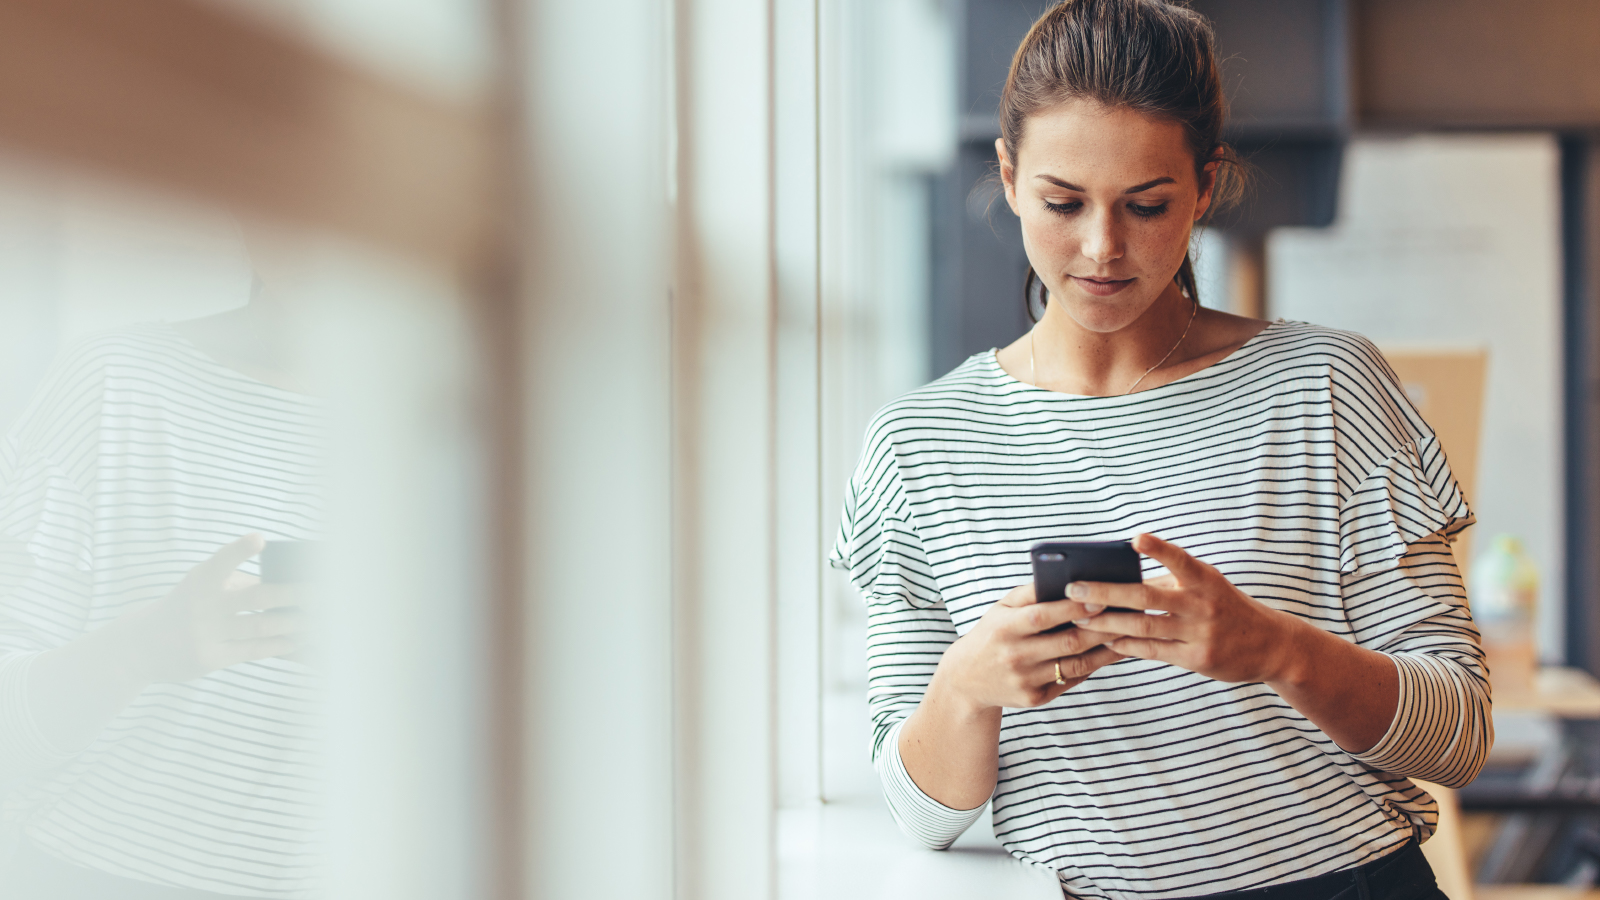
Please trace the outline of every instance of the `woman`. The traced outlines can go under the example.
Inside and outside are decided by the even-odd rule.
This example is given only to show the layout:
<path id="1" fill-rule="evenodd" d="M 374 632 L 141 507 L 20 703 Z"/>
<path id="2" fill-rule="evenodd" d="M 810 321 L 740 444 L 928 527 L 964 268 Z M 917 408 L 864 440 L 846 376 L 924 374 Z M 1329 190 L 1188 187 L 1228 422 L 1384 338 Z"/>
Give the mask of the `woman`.
<path id="1" fill-rule="evenodd" d="M 310 636 L 298 585 L 255 583 L 263 539 L 311 540 L 320 533 L 325 405 L 297 380 L 283 335 L 286 314 L 269 287 L 244 307 L 196 321 L 134 325 L 90 336 L 62 354 L 22 419 L 0 443 L 0 895 L 13 900 L 108 898 L 119 900 L 215 900 L 226 897 L 308 898 L 321 894 L 319 677 L 302 659 Z"/>
<path id="2" fill-rule="evenodd" d="M 834 557 L 869 601 L 870 703 L 875 726 L 874 759 L 902 828 L 933 848 L 948 846 L 992 799 L 996 834 L 1014 855 L 1056 869 L 1069 897 L 1336 897 L 1441 897 L 1416 844 L 1433 833 L 1437 805 L 1410 777 L 1461 786 L 1476 776 L 1492 738 L 1483 658 L 1448 541 L 1473 520 L 1438 444 L 1373 346 L 1360 336 L 1307 325 L 1246 319 L 1199 307 L 1187 249 L 1192 228 L 1234 184 L 1234 157 L 1220 139 L 1224 110 L 1210 27 L 1195 13 L 1159 0 L 1067 0 L 1037 21 L 1016 54 L 1001 100 L 1000 174 L 1046 304 L 1037 326 L 1010 347 L 976 355 L 945 377 L 892 403 L 876 416 L 849 493 Z M 1144 585 L 1075 584 L 1067 601 L 1036 603 L 1027 550 L 1036 541 L 1129 539 L 1147 559 Z"/>

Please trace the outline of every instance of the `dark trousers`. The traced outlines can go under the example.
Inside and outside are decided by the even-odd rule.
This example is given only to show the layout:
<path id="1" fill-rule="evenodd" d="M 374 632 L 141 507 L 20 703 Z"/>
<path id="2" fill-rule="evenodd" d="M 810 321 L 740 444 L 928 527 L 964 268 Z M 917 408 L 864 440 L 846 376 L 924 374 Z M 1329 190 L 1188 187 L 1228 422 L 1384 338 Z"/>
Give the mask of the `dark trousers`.
<path id="1" fill-rule="evenodd" d="M 1316 877 L 1262 888 L 1208 895 L 1193 900 L 1448 900 L 1436 883 L 1434 874 L 1416 841 L 1412 840 L 1399 850 L 1363 865 Z"/>

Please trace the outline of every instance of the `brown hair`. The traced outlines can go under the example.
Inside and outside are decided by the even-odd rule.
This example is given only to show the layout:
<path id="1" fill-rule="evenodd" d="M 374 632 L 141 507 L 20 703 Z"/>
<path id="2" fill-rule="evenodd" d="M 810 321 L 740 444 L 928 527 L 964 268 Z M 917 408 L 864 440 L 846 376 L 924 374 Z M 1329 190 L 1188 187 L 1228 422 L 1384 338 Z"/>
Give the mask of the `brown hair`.
<path id="1" fill-rule="evenodd" d="M 1242 190 L 1242 164 L 1233 149 L 1220 139 L 1227 113 L 1211 26 L 1199 13 L 1166 0 L 1063 0 L 1036 21 L 1016 51 L 1000 98 L 1000 131 L 1009 159 L 1016 162 L 1028 117 L 1073 99 L 1087 99 L 1109 108 L 1126 108 L 1180 122 L 1195 160 L 1197 180 L 1208 162 L 1220 162 L 1210 211 L 1236 201 Z M 1191 258 L 1187 252 L 1176 276 L 1180 286 L 1198 303 L 1198 295 Z M 1030 318 L 1034 318 L 1032 291 L 1037 276 L 1030 264 L 1023 290 Z"/>

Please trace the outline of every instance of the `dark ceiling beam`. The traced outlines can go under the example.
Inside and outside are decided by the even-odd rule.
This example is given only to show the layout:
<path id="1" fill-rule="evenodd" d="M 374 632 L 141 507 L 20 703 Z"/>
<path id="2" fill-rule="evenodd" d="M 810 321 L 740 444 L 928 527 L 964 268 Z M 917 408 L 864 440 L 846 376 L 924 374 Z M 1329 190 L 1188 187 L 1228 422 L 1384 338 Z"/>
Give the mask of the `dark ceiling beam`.
<path id="1" fill-rule="evenodd" d="M 492 138 L 484 111 L 411 92 L 316 48 L 303 39 L 205 0 L 0 0 L 0 148 L 305 225 L 320 226 L 405 255 L 449 264 L 471 262 L 478 256 L 487 228 Z"/>
<path id="2" fill-rule="evenodd" d="M 1600 3 L 1587 0 L 1355 0 L 1357 117 L 1362 126 L 1384 129 L 1467 128 L 1487 129 L 1528 128 L 1565 130 L 1600 128 Z"/>

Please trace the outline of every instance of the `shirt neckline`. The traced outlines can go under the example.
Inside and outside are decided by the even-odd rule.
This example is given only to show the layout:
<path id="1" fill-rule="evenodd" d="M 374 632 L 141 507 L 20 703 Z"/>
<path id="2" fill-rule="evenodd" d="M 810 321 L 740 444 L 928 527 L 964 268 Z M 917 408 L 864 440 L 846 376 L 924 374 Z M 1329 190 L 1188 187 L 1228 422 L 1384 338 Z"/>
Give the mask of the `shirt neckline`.
<path id="1" fill-rule="evenodd" d="M 998 348 L 991 348 L 980 355 L 984 366 L 990 369 L 1011 388 L 1045 395 L 1063 400 L 1080 401 L 1106 401 L 1127 400 L 1157 393 L 1215 371 L 1241 357 L 1245 350 L 1255 344 L 1267 334 L 1289 323 L 1286 319 L 1280 318 L 1271 322 L 1224 357 L 1201 369 L 1161 385 L 1130 394 L 1100 396 L 1071 394 L 1039 387 L 1020 380 L 1008 373 L 999 363 L 997 357 Z"/>
<path id="2" fill-rule="evenodd" d="M 315 405 L 321 404 L 322 399 L 317 396 L 267 382 L 226 365 L 196 345 L 171 322 L 163 320 L 151 323 L 192 358 L 233 381 L 244 383 L 256 389 L 269 391 Z"/>

